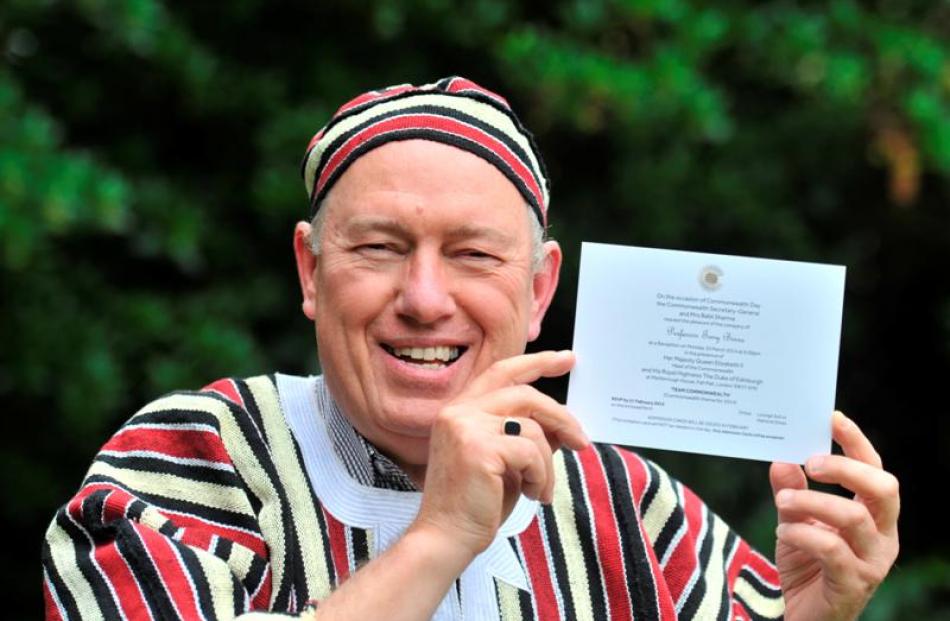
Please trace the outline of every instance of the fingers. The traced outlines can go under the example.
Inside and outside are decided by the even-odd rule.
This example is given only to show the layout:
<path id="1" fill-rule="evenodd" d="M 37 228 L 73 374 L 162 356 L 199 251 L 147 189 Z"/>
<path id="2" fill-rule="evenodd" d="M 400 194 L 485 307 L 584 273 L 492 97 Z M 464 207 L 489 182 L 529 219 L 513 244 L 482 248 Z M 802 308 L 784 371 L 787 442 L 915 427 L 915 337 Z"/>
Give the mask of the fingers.
<path id="1" fill-rule="evenodd" d="M 828 455 L 811 458 L 806 465 L 807 474 L 814 480 L 825 483 L 837 484 L 855 493 L 868 507 L 878 527 L 882 532 L 889 533 L 895 530 L 900 507 L 898 480 L 891 474 L 878 468 L 852 458 L 838 455 Z"/>
<path id="2" fill-rule="evenodd" d="M 850 574 L 859 563 L 853 551 L 842 538 L 833 532 L 818 525 L 801 522 L 780 523 L 776 530 L 778 542 L 789 545 L 815 559 L 821 565 L 826 578 L 838 583 L 847 582 Z"/>
<path id="3" fill-rule="evenodd" d="M 481 417 L 479 424 L 489 444 L 497 444 L 507 469 L 497 474 L 520 473 L 521 477 L 520 492 L 533 499 L 548 503 L 553 499 L 555 473 L 553 463 L 553 450 L 542 427 L 535 421 L 529 418 L 508 417 L 503 418 L 490 414 L 486 414 Z M 502 429 L 504 421 L 510 419 L 518 421 L 521 426 L 520 435 L 513 436 L 505 435 Z M 530 461 L 522 451 L 531 451 Z M 520 472 L 530 466 L 530 471 Z"/>
<path id="4" fill-rule="evenodd" d="M 586 447 L 589 441 L 579 423 L 569 412 L 565 406 L 530 386 L 521 384 L 492 391 L 473 401 L 479 409 L 501 416 L 530 418 L 540 426 L 544 435 L 554 435 L 560 442 L 577 451 Z M 558 446 L 551 446 L 551 450 L 556 450 Z"/>
<path id="5" fill-rule="evenodd" d="M 495 363 L 469 384 L 467 388 L 441 410 L 433 423 L 421 513 L 472 541 L 471 549 L 478 551 L 490 541 L 498 527 L 509 514 L 521 494 L 548 503 L 553 500 L 555 481 L 553 454 L 562 444 L 580 450 L 588 445 L 589 441 L 578 423 L 565 407 L 527 384 L 541 377 L 554 377 L 568 372 L 575 362 L 571 351 L 547 352 L 517 356 Z M 521 424 L 520 435 L 504 434 L 504 421 L 511 417 Z"/>
<path id="6" fill-rule="evenodd" d="M 504 462 L 504 470 L 500 474 L 511 473 L 516 473 L 520 475 L 520 492 L 531 499 L 543 499 L 552 486 L 553 466 L 550 459 L 550 451 L 546 451 L 546 443 L 541 447 L 536 438 L 519 436 L 506 436 L 502 435 L 498 442 L 498 451 Z"/>
<path id="7" fill-rule="evenodd" d="M 842 448 L 845 455 L 879 469 L 882 468 L 882 460 L 870 441 L 856 424 L 839 411 L 833 413 L 832 437 Z"/>
<path id="8" fill-rule="evenodd" d="M 801 467 L 796 464 L 782 463 L 776 462 L 771 464 L 769 472 L 770 483 L 773 491 L 773 495 L 777 494 L 780 490 L 788 488 L 795 489 L 807 489 L 807 478 L 803 472 Z"/>
<path id="9" fill-rule="evenodd" d="M 867 506 L 879 530 L 887 536 L 896 536 L 898 515 L 900 510 L 899 485 L 896 477 L 882 469 L 882 461 L 880 455 L 858 425 L 840 412 L 835 412 L 833 418 L 833 436 L 844 452 L 844 456 L 838 455 L 815 456 L 807 461 L 806 470 L 809 476 L 819 482 L 837 484 L 855 493 L 857 498 Z"/>
<path id="10" fill-rule="evenodd" d="M 470 406 L 459 406 L 449 416 L 444 410 L 434 421 L 422 501 L 417 519 L 437 527 L 459 541 L 463 548 L 474 554 L 480 553 L 491 543 L 499 527 L 510 514 L 522 494 L 532 499 L 548 499 L 553 489 L 554 472 L 551 449 L 540 425 L 530 418 L 516 418 L 521 425 L 520 435 L 506 435 L 503 429 L 505 418 Z"/>
<path id="11" fill-rule="evenodd" d="M 771 464 L 769 472 L 769 478 L 778 513 L 779 522 L 783 522 L 789 519 L 784 513 L 779 506 L 777 500 L 778 496 L 782 490 L 786 489 L 795 490 L 805 490 L 808 486 L 807 479 L 801 467 L 796 464 L 782 463 L 776 462 Z"/>
<path id="12" fill-rule="evenodd" d="M 860 555 L 861 546 L 854 546 L 854 539 L 822 522 L 789 521 L 779 524 L 776 530 L 777 541 L 776 554 L 786 599 L 809 600 L 812 604 L 824 601 L 827 611 L 835 610 L 834 616 L 804 614 L 803 618 L 832 618 L 855 619 L 887 574 L 897 555 L 896 541 L 892 546 L 878 535 L 865 548 L 865 557 Z M 815 499 L 805 499 L 806 504 L 809 500 L 827 501 L 817 494 Z M 822 595 L 816 595 L 816 589 L 820 589 Z M 797 496 L 803 492 L 791 492 Z"/>
<path id="13" fill-rule="evenodd" d="M 506 436 L 502 434 L 501 442 L 520 445 L 519 450 L 531 451 L 531 472 L 522 472 L 523 478 L 521 492 L 530 498 L 537 499 L 548 504 L 553 498 L 554 481 L 555 475 L 553 463 L 553 452 L 541 427 L 533 420 L 516 418 L 522 427 L 520 436 Z M 516 462 L 512 461 L 508 463 L 513 470 L 526 466 L 523 461 Z M 510 442 L 517 439 L 519 442 Z"/>
<path id="14" fill-rule="evenodd" d="M 857 498 L 866 506 L 880 532 L 886 535 L 895 535 L 900 508 L 899 485 L 896 477 L 882 469 L 882 460 L 870 441 L 856 424 L 840 412 L 834 412 L 832 423 L 833 438 L 841 445 L 845 455 L 819 455 L 808 459 L 805 470 L 809 478 L 819 482 L 839 485 L 855 493 Z M 797 466 L 786 464 L 771 464 L 770 477 L 774 495 L 784 488 L 807 489 L 807 481 Z M 780 520 L 785 517 L 780 509 Z"/>
<path id="15" fill-rule="evenodd" d="M 532 418 L 512 416 L 512 412 L 485 411 L 470 402 L 445 409 L 436 421 L 433 448 L 440 458 L 436 467 L 440 469 L 446 466 L 460 474 L 467 471 L 467 476 L 480 477 L 479 470 L 494 477 L 507 478 L 511 490 L 548 503 L 553 499 L 554 480 L 553 449 L 541 425 Z M 507 435 L 504 431 L 505 421 L 512 419 L 520 424 L 520 435 Z"/>
<path id="16" fill-rule="evenodd" d="M 775 500 L 783 523 L 790 522 L 808 523 L 814 518 L 822 523 L 833 527 L 855 552 L 858 557 L 865 558 L 873 554 L 876 542 L 877 528 L 866 506 L 852 500 L 830 494 L 809 490 L 783 489 L 777 493 Z"/>
<path id="17" fill-rule="evenodd" d="M 838 484 L 863 497 L 885 497 L 895 492 L 896 480 L 890 473 L 851 458 L 839 455 L 824 455 L 810 458 L 806 465 L 806 471 L 811 478 L 822 483 L 831 483 Z"/>
<path id="18" fill-rule="evenodd" d="M 882 469 L 881 457 L 857 425 L 838 411 L 832 419 L 832 437 L 843 449 L 845 455 L 820 455 L 808 459 L 804 471 L 797 465 L 772 464 L 770 478 L 779 515 L 777 561 L 784 580 L 800 576 L 814 576 L 820 567 L 822 588 L 832 599 L 826 600 L 850 619 L 865 606 L 867 600 L 887 574 L 897 556 L 899 548 L 896 522 L 899 511 L 899 492 L 896 478 Z M 837 484 L 855 493 L 854 499 L 807 489 L 807 478 L 823 483 Z"/>
<path id="19" fill-rule="evenodd" d="M 574 364 L 574 355 L 569 349 L 560 351 L 546 351 L 515 356 L 495 362 L 473 381 L 469 385 L 462 394 L 462 398 L 478 396 L 487 392 L 508 386 L 530 383 L 542 377 L 558 377 L 570 371 Z"/>

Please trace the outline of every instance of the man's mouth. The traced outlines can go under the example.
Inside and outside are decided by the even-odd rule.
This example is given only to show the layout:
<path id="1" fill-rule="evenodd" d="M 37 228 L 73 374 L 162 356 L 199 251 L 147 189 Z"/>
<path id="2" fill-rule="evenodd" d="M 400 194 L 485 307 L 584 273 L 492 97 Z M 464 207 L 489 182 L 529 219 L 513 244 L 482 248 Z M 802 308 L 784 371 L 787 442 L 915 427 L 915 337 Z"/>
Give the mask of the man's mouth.
<path id="1" fill-rule="evenodd" d="M 467 347 L 463 346 L 406 347 L 393 347 L 386 344 L 381 344 L 382 348 L 388 353 L 404 362 L 426 369 L 437 370 L 451 365 L 464 353 Z"/>

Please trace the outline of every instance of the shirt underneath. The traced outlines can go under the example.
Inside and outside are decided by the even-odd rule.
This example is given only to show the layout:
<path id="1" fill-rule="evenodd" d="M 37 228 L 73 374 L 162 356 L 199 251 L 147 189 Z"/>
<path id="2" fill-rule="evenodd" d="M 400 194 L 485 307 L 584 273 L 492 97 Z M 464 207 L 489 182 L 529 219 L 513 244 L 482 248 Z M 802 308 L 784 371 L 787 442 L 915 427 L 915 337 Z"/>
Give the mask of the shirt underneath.
<path id="1" fill-rule="evenodd" d="M 329 391 L 318 391 L 318 397 L 322 402 L 323 410 L 326 414 L 326 425 L 335 451 L 343 463 L 349 475 L 362 485 L 383 489 L 402 491 L 420 491 L 405 471 L 356 430 L 332 399 L 327 398 Z"/>

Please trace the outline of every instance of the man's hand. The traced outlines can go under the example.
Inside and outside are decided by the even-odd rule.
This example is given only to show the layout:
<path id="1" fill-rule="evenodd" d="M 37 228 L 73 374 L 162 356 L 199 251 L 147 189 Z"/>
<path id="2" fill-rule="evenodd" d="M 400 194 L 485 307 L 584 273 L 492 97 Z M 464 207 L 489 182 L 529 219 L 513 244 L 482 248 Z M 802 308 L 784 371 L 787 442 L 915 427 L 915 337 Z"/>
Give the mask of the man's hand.
<path id="1" fill-rule="evenodd" d="M 420 511 L 410 528 L 393 546 L 359 570 L 318 607 L 318 619 L 376 619 L 386 610 L 386 619 L 415 620 L 430 619 L 448 590 L 476 555 L 488 547 L 521 494 L 550 501 L 555 481 L 551 454 L 562 445 L 581 450 L 589 443 L 578 422 L 558 403 L 527 384 L 538 378 L 561 376 L 573 367 L 574 357 L 570 351 L 549 351 L 499 360 L 471 382 L 464 392 L 442 409 L 432 427 L 429 456 Z M 522 426 L 518 436 L 504 435 L 503 426 L 506 418 L 515 418 Z"/>
<path id="2" fill-rule="evenodd" d="M 835 412 L 833 420 L 833 438 L 843 449 L 845 455 L 831 455 L 811 458 L 806 465 L 807 475 L 815 481 L 839 485 L 855 493 L 851 499 L 808 489 L 807 478 L 798 465 L 774 463 L 769 471 L 779 518 L 777 533 L 776 559 L 786 603 L 786 619 L 790 621 L 855 620 L 888 572 L 899 552 L 897 521 L 900 503 L 897 478 L 883 470 L 880 456 L 856 424 L 839 412 Z"/>
<path id="3" fill-rule="evenodd" d="M 580 450 L 590 443 L 579 424 L 562 405 L 529 385 L 538 378 L 561 376 L 573 367 L 574 357 L 570 351 L 533 353 L 497 361 L 472 382 L 465 391 L 441 410 L 432 428 L 422 507 L 411 530 L 435 533 L 471 559 L 489 546 L 502 522 L 510 513 L 521 494 L 547 502 L 552 500 L 554 484 L 552 455 L 562 444 Z M 503 428 L 505 418 L 514 418 L 522 424 L 519 436 L 504 435 Z"/>

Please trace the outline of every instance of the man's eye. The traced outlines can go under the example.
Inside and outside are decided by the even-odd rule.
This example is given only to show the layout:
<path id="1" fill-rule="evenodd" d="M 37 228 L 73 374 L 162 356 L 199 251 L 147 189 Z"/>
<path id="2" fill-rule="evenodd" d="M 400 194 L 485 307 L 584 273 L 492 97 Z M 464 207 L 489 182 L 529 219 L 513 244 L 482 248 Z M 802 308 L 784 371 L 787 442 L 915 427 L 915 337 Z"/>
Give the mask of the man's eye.
<path id="1" fill-rule="evenodd" d="M 357 250 L 373 253 L 394 252 L 398 252 L 398 250 L 392 245 L 385 243 L 372 243 L 368 244 L 363 244 L 358 246 Z"/>
<path id="2" fill-rule="evenodd" d="M 470 250 L 461 251 L 460 255 L 465 258 L 469 259 L 478 260 L 496 260 L 497 257 L 489 253 L 480 250 L 470 249 Z"/>

